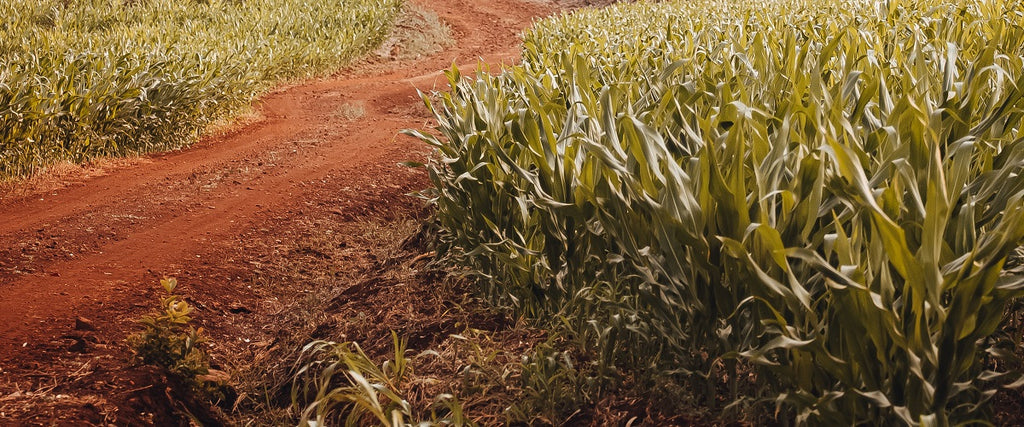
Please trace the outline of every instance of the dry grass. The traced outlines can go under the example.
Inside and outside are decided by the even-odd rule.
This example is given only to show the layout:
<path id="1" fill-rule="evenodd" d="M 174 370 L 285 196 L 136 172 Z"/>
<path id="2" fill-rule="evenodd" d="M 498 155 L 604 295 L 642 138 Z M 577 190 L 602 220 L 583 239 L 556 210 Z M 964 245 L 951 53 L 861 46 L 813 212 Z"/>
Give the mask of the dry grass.
<path id="1" fill-rule="evenodd" d="M 334 111 L 334 116 L 342 119 L 346 121 L 354 121 L 364 116 L 366 112 L 364 104 L 359 103 L 343 103 Z"/>
<path id="2" fill-rule="evenodd" d="M 411 3 L 406 3 L 405 7 L 396 20 L 394 29 L 391 34 L 375 52 L 378 57 L 389 59 L 400 60 L 417 59 L 435 54 L 450 46 L 454 43 L 449 26 L 445 23 L 433 12 Z"/>
<path id="3" fill-rule="evenodd" d="M 0 179 L 0 200 L 30 197 L 34 196 L 43 197 L 47 194 L 95 177 L 105 176 L 112 170 L 150 162 L 145 157 L 137 156 L 118 157 L 120 158 L 107 157 L 95 158 L 86 163 L 80 164 L 64 161 L 48 165 L 38 170 L 32 176 L 19 180 Z"/>

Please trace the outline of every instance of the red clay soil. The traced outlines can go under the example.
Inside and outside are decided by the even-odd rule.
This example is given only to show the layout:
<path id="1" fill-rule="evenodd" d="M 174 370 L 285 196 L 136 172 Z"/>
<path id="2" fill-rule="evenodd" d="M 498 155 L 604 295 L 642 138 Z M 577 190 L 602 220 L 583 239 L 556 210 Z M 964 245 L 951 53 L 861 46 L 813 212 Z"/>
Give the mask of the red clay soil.
<path id="1" fill-rule="evenodd" d="M 399 161 L 423 160 L 429 148 L 398 131 L 432 125 L 415 90 L 443 89 L 447 84 L 441 72 L 457 62 L 463 70 L 473 70 L 479 59 L 491 64 L 514 62 L 519 52 L 519 34 L 534 18 L 554 12 L 560 5 L 534 0 L 416 0 L 424 8 L 433 11 L 452 28 L 456 44 L 443 53 L 424 59 L 375 64 L 340 75 L 279 90 L 257 103 L 260 119 L 218 136 L 206 138 L 188 149 L 146 157 L 95 176 L 64 182 L 47 191 L 9 193 L 0 200 L 0 424 L 160 423 L 160 411 L 158 397 L 139 397 L 140 392 L 160 388 L 141 379 L 119 378 L 118 370 L 130 360 L 123 338 L 138 328 L 134 320 L 156 308 L 158 278 L 166 276 L 186 277 L 205 309 L 236 312 L 255 308 L 249 285 L 241 278 L 259 263 L 238 249 L 251 239 L 287 238 L 284 224 L 309 213 L 344 218 L 367 216 L 385 219 L 417 208 L 404 194 L 427 186 L 422 170 L 399 167 Z M 66 413 L 10 404 L 28 396 L 45 396 L 50 399 L 75 398 L 82 409 Z M 58 392 L 75 375 L 90 373 L 89 395 L 67 396 Z M 343 106 L 361 107 L 365 113 L 353 120 Z"/>

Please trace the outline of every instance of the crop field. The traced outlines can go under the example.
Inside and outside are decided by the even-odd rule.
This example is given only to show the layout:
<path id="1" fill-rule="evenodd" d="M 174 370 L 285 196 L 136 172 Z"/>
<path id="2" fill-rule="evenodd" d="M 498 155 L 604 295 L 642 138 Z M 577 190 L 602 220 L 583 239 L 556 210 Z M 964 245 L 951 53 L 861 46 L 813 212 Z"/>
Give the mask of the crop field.
<path id="1" fill-rule="evenodd" d="M 435 202 L 446 255 L 471 274 L 491 301 L 556 329 L 589 355 L 574 362 L 550 361 L 580 373 L 569 387 L 597 396 L 628 378 L 656 389 L 688 388 L 710 407 L 751 408 L 801 423 L 844 425 L 866 423 L 948 425 L 991 417 L 989 401 L 1001 386 L 1020 386 L 1019 333 L 1011 315 L 1024 288 L 1016 252 L 1024 235 L 1024 5 L 1019 1 L 692 1 L 616 5 L 543 20 L 526 34 L 522 65 L 469 78 L 450 70 L 452 90 L 432 105 L 441 136 L 414 133 L 437 148 L 439 158 L 428 166 L 434 187 L 423 194 Z"/>
<path id="2" fill-rule="evenodd" d="M 189 143 L 211 122 L 236 112 L 277 82 L 334 70 L 379 45 L 401 7 L 401 0 L 293 1 L 283 0 L 207 1 L 137 0 L 0 0 L 0 101 L 0 177 L 7 178 L 27 175 L 41 166 L 60 161 L 80 162 L 96 156 L 119 155 L 173 148 Z"/>

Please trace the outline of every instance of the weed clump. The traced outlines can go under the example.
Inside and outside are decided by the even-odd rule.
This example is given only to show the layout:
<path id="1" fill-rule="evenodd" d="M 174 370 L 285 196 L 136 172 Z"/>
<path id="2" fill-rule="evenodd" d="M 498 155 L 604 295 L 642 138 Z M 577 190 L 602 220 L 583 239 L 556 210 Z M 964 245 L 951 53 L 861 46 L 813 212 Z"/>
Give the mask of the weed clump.
<path id="1" fill-rule="evenodd" d="M 178 282 L 173 278 L 166 278 L 159 281 L 167 294 L 161 301 L 160 311 L 142 317 L 139 322 L 145 329 L 129 337 L 128 341 L 136 360 L 144 364 L 158 366 L 183 379 L 195 383 L 198 376 L 210 374 L 209 358 L 200 346 L 209 340 L 203 334 L 202 328 L 195 328 L 189 325 L 192 319 L 190 315 L 194 309 L 178 295 L 172 294 Z"/>
<path id="2" fill-rule="evenodd" d="M 344 419 L 346 425 L 364 425 L 375 423 L 385 426 L 398 426 L 416 424 L 461 426 L 475 424 L 464 416 L 461 403 L 452 395 L 443 393 L 435 397 L 433 405 L 425 410 L 413 407 L 407 396 L 415 386 L 412 376 L 414 359 L 407 356 L 407 340 L 392 332 L 393 358 L 379 365 L 354 342 L 339 343 L 315 340 L 304 347 L 293 376 L 292 407 L 301 410 L 300 426 L 326 425 L 332 420 Z M 438 355 L 429 350 L 419 356 Z"/>

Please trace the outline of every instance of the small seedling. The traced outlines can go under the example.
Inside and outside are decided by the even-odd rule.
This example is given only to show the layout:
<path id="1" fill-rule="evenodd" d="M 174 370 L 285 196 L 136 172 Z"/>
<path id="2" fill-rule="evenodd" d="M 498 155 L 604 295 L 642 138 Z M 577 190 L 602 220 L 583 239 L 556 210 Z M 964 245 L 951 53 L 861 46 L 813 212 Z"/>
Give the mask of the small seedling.
<path id="1" fill-rule="evenodd" d="M 144 364 L 159 366 L 189 381 L 195 381 L 196 375 L 205 375 L 209 373 L 208 357 L 199 345 L 207 341 L 201 328 L 194 328 L 188 324 L 192 319 L 190 315 L 194 309 L 178 295 L 173 294 L 177 284 L 176 278 L 164 278 L 159 282 L 168 295 L 161 299 L 161 308 L 158 312 L 143 316 L 139 322 L 145 330 L 131 336 L 128 340 L 137 360 Z"/>

